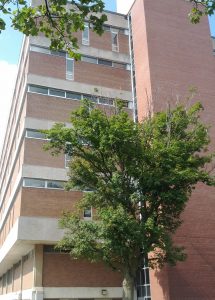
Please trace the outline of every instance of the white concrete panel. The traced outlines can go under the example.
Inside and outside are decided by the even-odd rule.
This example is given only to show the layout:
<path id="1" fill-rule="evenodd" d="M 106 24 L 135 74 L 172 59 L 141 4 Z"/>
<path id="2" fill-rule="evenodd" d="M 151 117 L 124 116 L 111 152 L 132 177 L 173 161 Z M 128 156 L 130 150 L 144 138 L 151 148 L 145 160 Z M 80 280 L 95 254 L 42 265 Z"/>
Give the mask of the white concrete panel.
<path id="1" fill-rule="evenodd" d="M 34 248 L 34 244 L 54 244 L 58 241 L 63 237 L 63 230 L 59 229 L 58 223 L 58 219 L 54 218 L 30 217 L 19 217 L 7 237 L 3 245 L 0 249 L 0 276 L 8 269 L 12 267 L 12 265 L 20 260 L 22 256 L 26 254 Z"/>
<path id="2" fill-rule="evenodd" d="M 65 181 L 68 179 L 67 176 L 67 170 L 62 168 L 55 168 L 42 166 L 34 165 L 23 165 L 22 172 L 22 177 L 37 178 L 41 179 L 54 180 L 58 180 Z"/>
<path id="3" fill-rule="evenodd" d="M 62 287 L 44 287 L 46 288 L 39 287 L 35 288 L 11 293 L 4 295 L 0 295 L 0 300 L 33 300 L 54 299 L 67 300 L 74 299 L 78 299 L 82 298 L 87 299 L 97 298 L 99 300 L 104 300 L 118 298 L 122 298 L 122 287 L 93 287 L 95 288 L 87 287 L 66 287 L 68 288 Z M 102 290 L 106 289 L 108 295 L 102 296 Z"/>
<path id="4" fill-rule="evenodd" d="M 20 240 L 27 241 L 30 243 L 53 244 L 60 240 L 63 236 L 63 230 L 59 229 L 58 222 L 58 218 L 26 217 L 23 216 L 19 218 L 18 232 L 17 239 Z"/>
<path id="5" fill-rule="evenodd" d="M 66 90 L 71 91 L 77 92 L 85 94 L 95 94 L 95 89 L 99 90 L 96 94 L 99 96 L 114 98 L 117 98 L 125 100 L 131 101 L 132 97 L 131 93 L 132 92 L 115 89 L 92 85 L 87 84 L 78 82 L 59 79 L 54 78 L 50 77 L 45 77 L 33 74 L 29 74 L 28 77 L 27 82 L 28 84 L 32 84 L 44 86 L 51 87 L 58 89 Z"/>
<path id="6" fill-rule="evenodd" d="M 46 288 L 45 286 L 44 291 L 44 298 L 47 299 L 51 298 L 51 299 L 55 298 L 66 299 L 75 299 L 86 298 L 84 299 L 95 298 L 103 299 L 112 298 L 122 298 L 122 288 L 120 287 L 93 287 L 95 288 L 89 287 L 82 287 L 62 288 L 54 288 L 56 287 L 50 288 Z M 108 290 L 107 291 L 107 295 L 103 296 L 102 295 L 102 289 Z"/>
<path id="7" fill-rule="evenodd" d="M 25 120 L 25 128 L 40 130 L 44 130 L 51 129 L 56 122 L 51 120 L 44 119 L 40 119 L 28 117 L 26 117 Z M 65 122 L 64 123 L 66 127 L 70 128 L 72 127 L 71 123 Z"/>

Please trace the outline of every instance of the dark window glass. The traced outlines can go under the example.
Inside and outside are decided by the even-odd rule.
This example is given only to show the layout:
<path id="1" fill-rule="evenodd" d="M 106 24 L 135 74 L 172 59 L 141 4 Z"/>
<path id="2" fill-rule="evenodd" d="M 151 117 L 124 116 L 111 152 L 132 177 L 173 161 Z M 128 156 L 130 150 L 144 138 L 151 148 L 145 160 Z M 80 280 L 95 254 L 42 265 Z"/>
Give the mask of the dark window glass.
<path id="1" fill-rule="evenodd" d="M 46 139 L 45 134 L 40 132 L 36 130 L 27 129 L 26 132 L 26 137 L 30 138 L 41 139 Z"/>
<path id="2" fill-rule="evenodd" d="M 29 87 L 29 91 L 35 93 L 44 94 L 48 94 L 48 88 L 40 86 L 38 86 L 30 85 Z"/>
<path id="3" fill-rule="evenodd" d="M 61 97 L 65 97 L 65 91 L 55 89 L 51 89 L 50 87 L 49 91 L 49 95 L 54 96 Z"/>
<path id="4" fill-rule="evenodd" d="M 106 25 L 103 25 L 103 30 L 106 31 L 110 31 L 110 26 Z"/>
<path id="5" fill-rule="evenodd" d="M 84 94 L 83 97 L 83 98 L 91 101 L 97 103 L 98 101 L 98 97 L 91 95 Z"/>
<path id="6" fill-rule="evenodd" d="M 112 66 L 112 61 L 102 59 L 98 59 L 98 64 L 110 66 Z"/>
<path id="7" fill-rule="evenodd" d="M 97 58 L 92 57 L 88 56 L 82 56 L 81 60 L 85 62 L 96 64 L 97 64 Z"/>
<path id="8" fill-rule="evenodd" d="M 66 57 L 66 52 L 60 51 L 55 51 L 51 50 L 51 54 L 54 55 L 59 56 Z"/>
<path id="9" fill-rule="evenodd" d="M 92 217 L 92 213 L 91 208 L 86 208 L 88 209 L 84 209 L 84 218 L 91 218 Z"/>
<path id="10" fill-rule="evenodd" d="M 32 187 L 41 188 L 45 188 L 45 180 L 35 179 L 29 178 L 25 178 L 24 181 L 24 186 L 27 187 Z"/>
<path id="11" fill-rule="evenodd" d="M 70 92 L 66 92 L 66 98 L 77 100 L 81 100 L 82 99 L 82 95 L 77 93 Z"/>
<path id="12" fill-rule="evenodd" d="M 64 187 L 64 183 L 60 181 L 47 181 L 47 186 L 48 188 L 59 189 L 63 189 Z"/>
<path id="13" fill-rule="evenodd" d="M 99 98 L 99 104 L 108 105 L 113 105 L 113 99 L 103 98 Z"/>

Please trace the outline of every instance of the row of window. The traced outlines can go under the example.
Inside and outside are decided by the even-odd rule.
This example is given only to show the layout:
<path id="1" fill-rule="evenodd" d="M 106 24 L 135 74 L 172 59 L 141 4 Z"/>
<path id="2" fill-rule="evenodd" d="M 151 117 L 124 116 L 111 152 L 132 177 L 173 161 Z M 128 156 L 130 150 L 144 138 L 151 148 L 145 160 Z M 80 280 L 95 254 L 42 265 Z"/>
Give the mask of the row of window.
<path id="1" fill-rule="evenodd" d="M 67 71 L 73 79 L 73 75 L 74 63 L 74 59 L 67 55 L 66 52 L 60 51 L 53 51 L 47 48 L 39 46 L 31 45 L 30 48 L 31 51 L 36 52 L 42 53 L 50 55 L 54 55 L 66 57 L 67 61 Z M 111 67 L 123 69 L 130 70 L 130 64 L 122 63 L 104 59 L 96 58 L 98 57 L 88 56 L 82 55 L 81 60 L 82 61 L 95 64 L 110 66 Z"/>
<path id="2" fill-rule="evenodd" d="M 25 136 L 26 137 L 28 138 L 41 139 L 45 140 L 46 138 L 45 134 L 37 130 L 31 129 L 26 129 Z"/>
<path id="3" fill-rule="evenodd" d="M 4 288 L 8 287 L 7 286 L 12 284 L 13 279 L 15 270 L 21 266 L 21 259 L 18 263 L 14 264 L 12 268 L 10 269 L 4 274 L 0 278 L 1 286 Z M 33 258 L 34 252 L 33 250 L 26 255 L 22 257 L 22 263 L 24 263 L 28 260 Z"/>
<path id="4" fill-rule="evenodd" d="M 29 178 L 25 177 L 24 179 L 23 177 L 23 182 L 22 186 L 25 187 L 41 188 L 50 189 L 59 189 L 64 190 L 65 182 L 63 181 L 55 180 L 39 179 L 33 178 Z M 92 190 L 91 189 L 87 189 L 82 192 L 92 192 Z"/>
<path id="5" fill-rule="evenodd" d="M 38 188 L 55 189 L 59 189 L 63 190 L 65 182 L 63 181 L 57 181 L 41 179 L 29 178 L 24 178 L 23 181 L 23 187 L 31 187 Z"/>
<path id="6" fill-rule="evenodd" d="M 112 99 L 105 97 L 91 95 L 87 94 L 83 94 L 74 92 L 57 89 L 34 85 L 28 85 L 28 92 L 58 97 L 75 100 L 80 100 L 87 99 L 97 104 L 107 105 L 112 106 L 114 105 L 114 99 Z M 125 103 L 125 107 L 132 108 L 132 102 L 124 101 Z"/>
<path id="7" fill-rule="evenodd" d="M 82 61 L 95 64 L 103 65 L 112 67 L 117 68 L 128 70 L 130 70 L 130 64 L 122 63 L 117 62 L 109 60 L 97 58 L 98 57 L 86 56 L 83 55 L 81 58 L 81 62 Z"/>

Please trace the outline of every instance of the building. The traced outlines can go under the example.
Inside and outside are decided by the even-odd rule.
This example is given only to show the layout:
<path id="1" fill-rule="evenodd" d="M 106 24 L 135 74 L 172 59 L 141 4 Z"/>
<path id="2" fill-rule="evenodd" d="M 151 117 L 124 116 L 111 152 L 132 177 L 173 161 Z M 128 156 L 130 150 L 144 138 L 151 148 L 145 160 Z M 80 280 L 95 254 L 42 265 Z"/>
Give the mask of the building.
<path id="1" fill-rule="evenodd" d="M 83 33 L 78 33 L 82 57 L 81 61 L 75 62 L 63 52 L 53 52 L 48 49 L 48 40 L 43 37 L 35 37 L 25 38 L 20 58 L 18 75 L 1 159 L 0 176 L 1 193 L 0 198 L 0 299 L 44 300 L 93 299 L 118 299 L 122 297 L 121 277 L 101 264 L 90 264 L 85 261 L 73 261 L 67 254 L 54 251 L 53 246 L 62 236 L 63 232 L 58 229 L 58 219 L 64 209 L 72 209 L 74 204 L 81 196 L 80 192 L 65 192 L 62 185 L 66 178 L 67 157 L 52 157 L 41 149 L 45 140 L 39 130 L 49 128 L 57 121 L 68 122 L 70 111 L 78 107 L 82 98 L 86 96 L 96 103 L 103 109 L 110 109 L 113 105 L 113 99 L 117 97 L 125 101 L 128 111 L 132 114 L 133 110 L 138 113 L 139 120 L 146 115 L 149 108 L 155 111 L 165 108 L 167 99 L 183 98 L 190 86 L 198 86 L 199 96 L 205 106 L 204 120 L 211 124 L 211 135 L 214 136 L 215 126 L 214 122 L 215 102 L 213 103 L 215 62 L 207 21 L 203 19 L 199 25 L 192 26 L 186 18 L 189 4 L 181 0 L 164 0 L 160 1 L 136 0 L 127 16 L 108 12 L 108 19 L 103 36 L 99 37 L 90 30 L 87 24 Z M 215 299 L 215 256 L 214 252 L 215 240 L 214 224 L 215 198 L 214 189 L 199 186 L 188 205 L 183 217 L 185 222 L 178 232 L 176 240 L 186 246 L 188 254 L 188 260 L 174 268 L 166 267 L 163 271 L 150 272 L 151 298 L 147 281 L 143 283 L 143 291 L 147 290 L 148 296 L 140 295 L 142 299 L 164 300 L 182 300 Z M 83 217 L 92 218 L 92 211 L 85 211 Z"/>

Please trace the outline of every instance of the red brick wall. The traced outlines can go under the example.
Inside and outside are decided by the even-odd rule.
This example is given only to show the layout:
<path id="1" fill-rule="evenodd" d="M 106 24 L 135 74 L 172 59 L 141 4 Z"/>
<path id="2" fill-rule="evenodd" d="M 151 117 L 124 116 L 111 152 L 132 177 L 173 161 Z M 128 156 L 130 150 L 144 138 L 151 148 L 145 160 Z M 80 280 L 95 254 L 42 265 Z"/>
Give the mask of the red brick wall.
<path id="1" fill-rule="evenodd" d="M 70 100 L 63 99 L 58 97 L 50 97 L 42 95 L 30 93 L 28 93 L 27 100 L 27 111 L 26 113 L 27 117 L 31 117 L 41 119 L 48 120 L 52 120 L 56 122 L 68 122 L 70 118 L 70 115 L 71 111 L 77 109 L 80 105 L 80 101 Z"/>
<path id="2" fill-rule="evenodd" d="M 59 218 L 62 214 L 62 212 L 67 210 L 71 211 L 74 207 L 75 203 L 81 198 L 81 192 L 67 192 L 60 190 L 55 190 L 32 188 L 22 188 L 21 216 L 31 216 L 46 217 Z"/>
<path id="3" fill-rule="evenodd" d="M 133 31 L 137 30 L 135 34 L 136 47 L 135 54 L 136 62 L 137 84 L 139 116 L 141 119 L 145 112 L 145 88 L 152 99 L 154 111 L 165 109 L 168 101 L 174 105 L 177 99 L 183 98 L 191 85 L 198 88 L 197 100 L 202 100 L 205 109 L 202 119 L 212 125 L 211 129 L 212 145 L 215 144 L 214 136 L 215 132 L 215 103 L 214 99 L 215 85 L 214 77 L 215 71 L 215 58 L 212 53 L 212 48 L 207 18 L 203 18 L 198 26 L 190 24 L 187 15 L 190 5 L 184 1 L 172 0 L 153 1 L 149 0 L 137 0 L 134 6 Z M 152 290 L 152 300 L 168 299 L 173 300 L 207 300 L 215 299 L 215 254 L 213 250 L 215 246 L 215 223 L 214 219 L 215 203 L 215 189 L 200 185 L 193 195 L 183 215 L 184 223 L 178 231 L 175 241 L 186 247 L 188 255 L 186 262 L 178 264 L 176 268 L 168 268 L 168 272 L 157 272 L 151 276 Z M 141 73 L 143 77 L 147 80 L 141 80 Z M 138 32 L 138 25 L 142 26 Z M 145 12 L 145 26 L 144 23 L 144 10 Z M 141 37 L 138 42 L 137 36 Z M 149 60 L 147 63 L 147 55 Z"/>
<path id="4" fill-rule="evenodd" d="M 25 149 L 24 164 L 31 165 L 52 167 L 53 168 L 65 168 L 65 155 L 53 156 L 49 153 L 51 152 L 45 151 L 43 150 L 43 146 L 46 142 L 47 141 L 34 139 L 26 138 L 25 141 Z"/>
<path id="5" fill-rule="evenodd" d="M 45 287 L 118 287 L 122 286 L 122 278 L 118 272 L 114 272 L 110 269 L 100 263 L 94 263 L 92 264 L 86 261 L 74 260 L 67 254 L 45 253 L 44 252 L 43 285 Z"/>
<path id="6" fill-rule="evenodd" d="M 74 66 L 74 80 L 78 82 L 85 83 L 93 85 L 99 85 L 107 87 L 121 89 L 130 91 L 130 72 L 122 69 L 114 68 L 107 66 L 100 65 L 77 61 Z M 38 53 L 32 52 L 30 53 L 29 68 L 29 72 L 33 74 L 50 77 L 62 79 L 66 80 L 66 59 L 62 57 L 55 56 Z M 38 65 L 38 61 L 40 62 Z"/>

